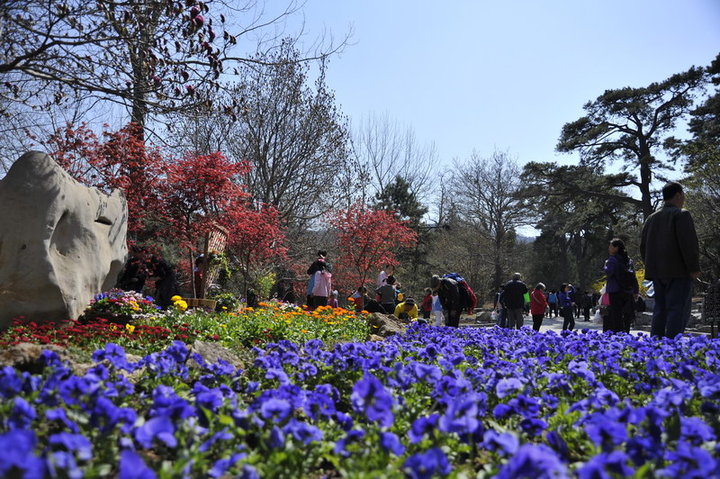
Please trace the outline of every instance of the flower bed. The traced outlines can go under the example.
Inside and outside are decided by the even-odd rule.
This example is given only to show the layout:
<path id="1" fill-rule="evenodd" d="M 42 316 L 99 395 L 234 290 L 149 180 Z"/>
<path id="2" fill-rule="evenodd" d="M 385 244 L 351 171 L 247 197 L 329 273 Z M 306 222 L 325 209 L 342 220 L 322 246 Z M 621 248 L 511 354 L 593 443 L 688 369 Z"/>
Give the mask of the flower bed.
<path id="1" fill-rule="evenodd" d="M 328 343 L 363 340 L 369 335 L 366 320 L 344 309 L 325 307 L 309 312 L 293 306 L 280 303 L 263 303 L 263 308 L 248 308 L 241 312 L 222 313 L 176 308 L 164 312 L 153 309 L 154 313 L 135 315 L 130 323 L 122 325 L 101 318 L 85 322 L 73 321 L 62 323 L 26 323 L 17 319 L 8 330 L 0 334 L 0 346 L 12 345 L 24 342 L 48 344 L 92 350 L 103 347 L 107 342 L 113 342 L 133 353 L 143 355 L 160 350 L 170 345 L 173 340 L 191 343 L 196 340 L 217 341 L 228 347 L 250 347 L 284 339 L 302 342 L 312 339 L 320 339 Z"/>
<path id="2" fill-rule="evenodd" d="M 25 471 L 28 477 L 237 477 L 426 477 L 452 475 L 458 477 L 717 477 L 720 473 L 718 436 L 720 432 L 720 342 L 703 337 L 687 337 L 674 341 L 584 331 L 561 335 L 498 329 L 448 329 L 414 325 L 407 334 L 376 343 L 345 343 L 328 350 L 317 339 L 300 346 L 285 340 L 257 350 L 255 363 L 242 372 L 223 362 L 209 364 L 178 342 L 135 363 L 128 363 L 123 350 L 112 343 L 93 355 L 98 364 L 82 377 L 73 376 L 52 353 L 46 353 L 48 366 L 40 377 L 6 368 L 0 371 L 0 449 L 0 478 Z M 187 367 L 196 361 L 201 368 Z"/>

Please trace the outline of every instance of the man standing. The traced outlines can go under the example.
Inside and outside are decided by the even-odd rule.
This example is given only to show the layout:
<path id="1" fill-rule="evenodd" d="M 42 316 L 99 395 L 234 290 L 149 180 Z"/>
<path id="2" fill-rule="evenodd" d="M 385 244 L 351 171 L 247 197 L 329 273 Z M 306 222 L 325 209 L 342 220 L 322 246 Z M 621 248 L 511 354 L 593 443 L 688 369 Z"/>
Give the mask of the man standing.
<path id="1" fill-rule="evenodd" d="M 508 327 L 513 328 L 520 329 L 523 325 L 524 320 L 523 316 L 525 301 L 525 294 L 529 292 L 525 283 L 521 281 L 521 273 L 514 273 L 513 279 L 506 284 L 504 290 L 504 299 L 507 310 L 508 323 Z"/>
<path id="2" fill-rule="evenodd" d="M 655 304 L 651 332 L 652 336 L 662 336 L 673 338 L 678 334 L 683 333 L 690 315 L 690 311 L 693 281 L 700 276 L 698 239 L 691 214 L 682 208 L 686 199 L 680 183 L 672 182 L 664 186 L 662 190 L 664 205 L 661 209 L 649 216 L 643 228 L 640 246 L 640 251 L 646 267 L 645 278 L 653 280 L 655 295 Z"/>
<path id="3" fill-rule="evenodd" d="M 459 327 L 459 323 L 462 310 L 464 306 L 460 301 L 460 295 L 457 282 L 450 278 L 442 278 L 437 275 L 432 275 L 430 282 L 430 286 L 433 291 L 437 293 L 441 305 L 446 317 L 446 324 L 450 327 Z"/>

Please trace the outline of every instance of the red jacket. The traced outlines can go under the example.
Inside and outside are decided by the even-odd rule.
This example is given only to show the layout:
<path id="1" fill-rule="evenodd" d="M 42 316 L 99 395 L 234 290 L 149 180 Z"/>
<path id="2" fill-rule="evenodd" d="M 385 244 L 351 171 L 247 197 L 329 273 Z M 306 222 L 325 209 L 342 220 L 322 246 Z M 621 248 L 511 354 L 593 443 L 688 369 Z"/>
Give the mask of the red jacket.
<path id="1" fill-rule="evenodd" d="M 432 311 L 432 306 L 433 298 L 431 294 L 427 294 L 423 299 L 421 307 L 422 312 L 423 311 Z"/>
<path id="2" fill-rule="evenodd" d="M 534 289 L 530 294 L 531 304 L 530 311 L 532 315 L 537 315 L 544 314 L 548 306 L 547 300 L 542 290 L 538 289 Z"/>

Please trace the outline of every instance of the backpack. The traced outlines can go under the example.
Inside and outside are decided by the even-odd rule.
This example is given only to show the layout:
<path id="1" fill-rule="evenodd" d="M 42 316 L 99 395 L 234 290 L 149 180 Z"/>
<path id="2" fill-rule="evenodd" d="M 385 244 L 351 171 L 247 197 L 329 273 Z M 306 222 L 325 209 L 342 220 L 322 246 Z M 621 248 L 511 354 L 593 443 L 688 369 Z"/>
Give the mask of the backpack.
<path id="1" fill-rule="evenodd" d="M 446 273 L 443 277 L 455 280 L 458 285 L 460 300 L 464 310 L 467 310 L 468 314 L 473 314 L 477 303 L 477 298 L 474 292 L 467 282 L 465 281 L 463 277 L 456 273 Z"/>
<path id="2" fill-rule="evenodd" d="M 630 258 L 626 264 L 619 258 L 616 276 L 617 281 L 623 292 L 630 291 L 634 291 L 637 285 L 637 280 L 634 268 L 634 264 Z"/>

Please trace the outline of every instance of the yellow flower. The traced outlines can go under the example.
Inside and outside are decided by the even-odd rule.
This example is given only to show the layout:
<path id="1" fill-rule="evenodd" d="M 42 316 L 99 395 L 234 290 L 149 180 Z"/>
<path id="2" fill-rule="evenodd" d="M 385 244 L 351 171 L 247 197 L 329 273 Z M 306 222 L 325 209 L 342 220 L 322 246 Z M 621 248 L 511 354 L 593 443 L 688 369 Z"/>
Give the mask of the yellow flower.
<path id="1" fill-rule="evenodd" d="M 182 297 L 178 295 L 175 295 L 170 298 L 171 302 L 175 303 L 176 302 L 182 300 Z"/>
<path id="2" fill-rule="evenodd" d="M 176 300 L 173 304 L 174 307 L 181 311 L 183 311 L 187 310 L 188 307 L 187 302 L 181 299 L 180 300 Z"/>
<path id="3" fill-rule="evenodd" d="M 135 326 L 129 323 L 125 325 L 125 327 L 129 333 L 133 333 L 135 329 Z"/>

